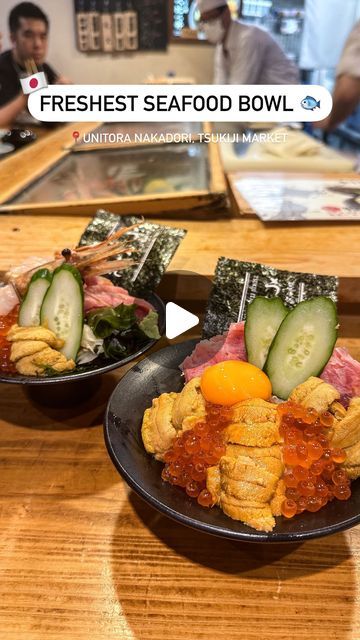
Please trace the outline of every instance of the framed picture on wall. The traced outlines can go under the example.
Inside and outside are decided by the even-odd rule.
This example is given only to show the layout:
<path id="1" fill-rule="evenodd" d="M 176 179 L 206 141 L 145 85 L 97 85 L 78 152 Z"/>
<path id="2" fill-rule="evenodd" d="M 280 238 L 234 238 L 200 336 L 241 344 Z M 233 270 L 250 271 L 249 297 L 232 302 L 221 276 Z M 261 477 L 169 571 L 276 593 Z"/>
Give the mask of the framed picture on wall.
<path id="1" fill-rule="evenodd" d="M 74 0 L 76 39 L 78 50 L 84 53 L 94 52 L 113 53 L 124 53 L 129 51 L 160 50 L 166 50 L 169 38 L 168 27 L 168 4 L 167 0 L 107 0 Z"/>

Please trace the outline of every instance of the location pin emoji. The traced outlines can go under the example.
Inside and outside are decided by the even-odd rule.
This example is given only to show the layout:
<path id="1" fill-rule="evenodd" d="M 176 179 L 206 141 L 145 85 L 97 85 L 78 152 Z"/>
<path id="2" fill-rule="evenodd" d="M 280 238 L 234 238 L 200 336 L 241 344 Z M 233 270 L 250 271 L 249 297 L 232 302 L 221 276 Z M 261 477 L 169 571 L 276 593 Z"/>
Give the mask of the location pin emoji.
<path id="1" fill-rule="evenodd" d="M 79 131 L 73 131 L 72 135 L 75 141 L 77 141 L 77 140 L 79 137 L 80 136 Z"/>

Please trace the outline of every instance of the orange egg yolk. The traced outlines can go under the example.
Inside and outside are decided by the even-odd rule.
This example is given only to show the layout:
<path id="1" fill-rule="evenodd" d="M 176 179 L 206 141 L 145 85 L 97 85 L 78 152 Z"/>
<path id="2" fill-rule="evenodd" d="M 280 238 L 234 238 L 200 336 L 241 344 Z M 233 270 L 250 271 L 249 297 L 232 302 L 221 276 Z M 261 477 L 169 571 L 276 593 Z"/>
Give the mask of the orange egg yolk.
<path id="1" fill-rule="evenodd" d="M 272 393 L 271 382 L 265 373 L 257 367 L 247 362 L 230 360 L 218 363 L 207 368 L 203 373 L 201 379 L 201 390 L 204 397 L 208 402 L 226 406 L 230 406 L 240 401 L 253 398 L 269 399 Z"/>

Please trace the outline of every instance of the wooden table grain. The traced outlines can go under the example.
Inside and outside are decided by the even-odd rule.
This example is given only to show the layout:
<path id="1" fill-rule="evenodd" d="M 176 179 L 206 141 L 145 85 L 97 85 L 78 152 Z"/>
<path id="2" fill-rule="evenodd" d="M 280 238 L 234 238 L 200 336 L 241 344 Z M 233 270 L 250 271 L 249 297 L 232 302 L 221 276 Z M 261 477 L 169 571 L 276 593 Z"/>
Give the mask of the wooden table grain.
<path id="1" fill-rule="evenodd" d="M 169 266 L 169 271 L 190 275 L 195 273 L 208 278 L 212 276 L 219 256 L 262 263 L 283 269 L 333 275 L 337 274 L 340 279 L 340 296 L 342 302 L 360 305 L 360 228 L 359 224 L 289 223 L 264 224 L 256 218 L 235 218 L 201 221 L 191 221 L 177 218 L 156 219 L 157 223 L 187 229 L 187 234 Z M 91 216 L 12 215 L 0 215 L 0 271 L 5 270 L 16 261 L 22 260 L 30 255 L 51 256 L 53 249 L 76 245 L 83 230 L 90 220 Z"/>
<path id="2" fill-rule="evenodd" d="M 72 408 L 52 408 L 36 402 L 22 386 L 0 385 L 1 470 L 0 475 L 0 638 L 5 640 L 166 640 L 238 640 L 277 640 L 281 639 L 356 640 L 360 637 L 359 593 L 360 527 L 326 538 L 295 545 L 253 545 L 223 540 L 185 528 L 155 511 L 132 492 L 116 473 L 104 447 L 102 425 L 106 403 L 123 370 L 103 376 L 89 398 Z M 269 233 L 255 220 L 226 223 L 186 223 L 189 232 L 172 263 L 171 269 L 199 271 L 204 275 L 211 275 L 219 254 L 308 270 L 339 272 L 344 277 L 359 278 L 359 243 L 342 240 L 342 227 L 337 238 L 319 228 L 300 231 L 296 239 L 288 228 Z M 0 218 L 0 270 L 30 254 L 49 255 L 54 248 L 75 244 L 88 219 L 40 218 L 8 216 Z M 341 328 L 341 344 L 347 345 L 354 356 L 360 358 L 358 316 L 347 316 Z"/>

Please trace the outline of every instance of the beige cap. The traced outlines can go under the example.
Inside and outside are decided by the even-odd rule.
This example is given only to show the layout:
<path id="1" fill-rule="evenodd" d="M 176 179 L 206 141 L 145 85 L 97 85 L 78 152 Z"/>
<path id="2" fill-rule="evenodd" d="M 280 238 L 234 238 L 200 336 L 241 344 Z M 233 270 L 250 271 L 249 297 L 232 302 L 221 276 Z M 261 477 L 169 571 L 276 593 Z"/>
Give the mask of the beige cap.
<path id="1" fill-rule="evenodd" d="M 197 2 L 198 8 L 201 14 L 208 11 L 224 6 L 227 4 L 227 0 L 197 0 Z"/>

